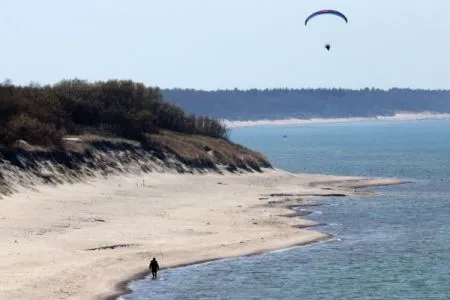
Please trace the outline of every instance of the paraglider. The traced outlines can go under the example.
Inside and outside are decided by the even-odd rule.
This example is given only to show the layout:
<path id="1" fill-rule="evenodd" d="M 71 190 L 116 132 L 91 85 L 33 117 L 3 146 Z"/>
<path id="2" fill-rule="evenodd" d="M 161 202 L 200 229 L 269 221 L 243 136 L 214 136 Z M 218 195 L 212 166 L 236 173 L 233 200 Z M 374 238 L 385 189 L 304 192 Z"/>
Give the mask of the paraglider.
<path id="1" fill-rule="evenodd" d="M 331 10 L 327 9 L 329 10 L 321 10 L 313 13 L 306 18 L 305 22 L 305 26 L 307 25 L 309 21 L 315 17 L 320 15 L 329 14 L 337 16 L 343 19 L 347 24 L 348 22 L 348 20 L 346 16 L 342 13 L 336 10 Z"/>
<path id="2" fill-rule="evenodd" d="M 307 26 L 310 20 L 318 16 L 323 15 L 333 15 L 338 17 L 344 20 L 346 24 L 347 22 L 348 24 L 348 20 L 347 18 L 343 13 L 336 10 L 326 9 L 327 10 L 323 10 L 317 11 L 308 16 L 305 20 L 305 26 Z M 325 44 L 325 49 L 328 51 L 332 50 L 331 49 L 331 45 L 332 44 L 329 43 Z"/>

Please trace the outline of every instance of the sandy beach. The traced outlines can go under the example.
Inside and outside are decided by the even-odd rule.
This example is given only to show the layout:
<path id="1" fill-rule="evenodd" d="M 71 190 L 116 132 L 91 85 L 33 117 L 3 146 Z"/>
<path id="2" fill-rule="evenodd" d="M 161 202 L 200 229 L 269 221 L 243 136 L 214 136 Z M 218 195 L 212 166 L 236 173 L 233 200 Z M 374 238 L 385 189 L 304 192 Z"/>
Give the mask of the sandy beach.
<path id="1" fill-rule="evenodd" d="M 17 193 L 0 199 L 0 299 L 112 299 L 119 295 L 128 280 L 147 274 L 148 261 L 155 256 L 163 268 L 216 259 L 253 254 L 328 239 L 328 235 L 306 228 L 316 223 L 293 216 L 292 206 L 313 205 L 313 196 L 363 195 L 371 192 L 357 188 L 401 183 L 401 180 L 346 177 L 306 174 L 294 174 L 278 170 L 266 170 L 257 174 L 224 174 L 184 175 L 165 173 L 130 174 L 111 177 L 107 179 L 95 179 L 88 182 L 55 186 L 37 186 L 35 190 L 22 189 Z"/>
<path id="2" fill-rule="evenodd" d="M 398 112 L 391 116 L 358 117 L 342 118 L 319 118 L 301 119 L 297 118 L 275 119 L 274 120 L 266 119 L 247 121 L 242 121 L 224 120 L 225 124 L 230 128 L 243 127 L 268 126 L 310 125 L 313 124 L 336 124 L 340 123 L 371 122 L 385 121 L 398 122 L 413 121 L 436 120 L 446 120 L 450 119 L 450 114 L 446 113 L 424 112 L 420 113 L 408 112 Z"/>

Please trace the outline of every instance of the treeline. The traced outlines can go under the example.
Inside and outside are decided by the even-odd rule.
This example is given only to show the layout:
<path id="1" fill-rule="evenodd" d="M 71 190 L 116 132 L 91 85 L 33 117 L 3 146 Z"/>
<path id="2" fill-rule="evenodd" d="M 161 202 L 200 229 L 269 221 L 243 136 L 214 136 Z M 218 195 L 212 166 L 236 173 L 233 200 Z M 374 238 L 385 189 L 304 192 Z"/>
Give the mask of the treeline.
<path id="1" fill-rule="evenodd" d="M 359 90 L 339 89 L 272 89 L 228 90 L 206 91 L 187 89 L 169 89 L 161 91 L 166 101 L 176 104 L 190 112 L 217 118 L 236 120 L 277 119 L 290 117 L 297 118 L 310 118 L 314 117 L 329 118 L 366 117 L 394 115 L 398 111 L 418 112 L 431 111 L 445 113 L 450 113 L 450 90 L 428 90 L 396 89 L 384 90 L 367 88 Z"/>
<path id="2" fill-rule="evenodd" d="M 82 134 L 86 132 L 102 132 L 134 140 L 145 141 L 149 134 L 154 134 L 162 130 L 169 130 L 182 133 L 203 135 L 218 138 L 228 138 L 228 129 L 219 121 L 210 117 L 188 114 L 182 109 L 176 105 L 165 102 L 160 89 L 129 81 L 109 80 L 111 81 L 90 83 L 82 80 L 65 80 L 51 86 L 39 86 L 32 84 L 28 86 L 16 86 L 6 81 L 0 85 L 0 144 L 11 145 L 19 140 L 24 140 L 29 143 L 37 145 L 59 145 L 62 136 L 69 134 Z"/>

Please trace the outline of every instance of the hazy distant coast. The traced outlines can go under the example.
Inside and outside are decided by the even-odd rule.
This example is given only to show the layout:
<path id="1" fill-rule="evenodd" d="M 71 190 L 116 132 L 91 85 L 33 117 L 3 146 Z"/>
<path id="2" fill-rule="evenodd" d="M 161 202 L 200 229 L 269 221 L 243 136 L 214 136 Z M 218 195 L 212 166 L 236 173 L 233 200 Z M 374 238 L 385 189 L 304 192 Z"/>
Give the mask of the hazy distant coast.
<path id="1" fill-rule="evenodd" d="M 450 119 L 450 114 L 446 113 L 436 113 L 432 112 L 414 113 L 402 112 L 404 113 L 397 113 L 392 116 L 361 117 L 343 118 L 312 118 L 308 119 L 290 118 L 273 120 L 269 119 L 242 121 L 225 120 L 223 121 L 229 128 L 240 127 L 269 126 L 278 126 L 301 125 L 317 124 L 342 123 L 362 122 L 369 121 L 407 121 L 430 120 L 446 120 Z"/>
<path id="2" fill-rule="evenodd" d="M 347 118 L 368 118 L 376 116 L 384 116 L 388 117 L 404 112 L 419 114 L 430 112 L 445 114 L 450 114 L 450 90 L 431 90 L 400 88 L 394 88 L 387 90 L 368 88 L 356 90 L 337 88 L 301 89 L 279 88 L 271 89 L 252 89 L 244 90 L 236 89 L 208 91 L 189 89 L 167 89 L 162 91 L 165 100 L 178 105 L 190 113 L 205 115 L 216 118 L 237 121 L 279 120 L 292 118 L 301 119 L 322 118 L 326 119 Z"/>

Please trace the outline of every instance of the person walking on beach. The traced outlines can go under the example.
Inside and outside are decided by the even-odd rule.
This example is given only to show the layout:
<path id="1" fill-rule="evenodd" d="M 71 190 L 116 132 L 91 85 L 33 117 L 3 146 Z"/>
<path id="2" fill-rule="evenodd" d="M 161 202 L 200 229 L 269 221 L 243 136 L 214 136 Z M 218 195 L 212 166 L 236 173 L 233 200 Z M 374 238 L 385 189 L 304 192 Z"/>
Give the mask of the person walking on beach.
<path id="1" fill-rule="evenodd" d="M 152 279 L 156 279 L 157 277 L 157 272 L 159 269 L 159 265 L 155 258 L 154 257 L 150 263 L 149 268 L 151 270 L 152 274 Z"/>

